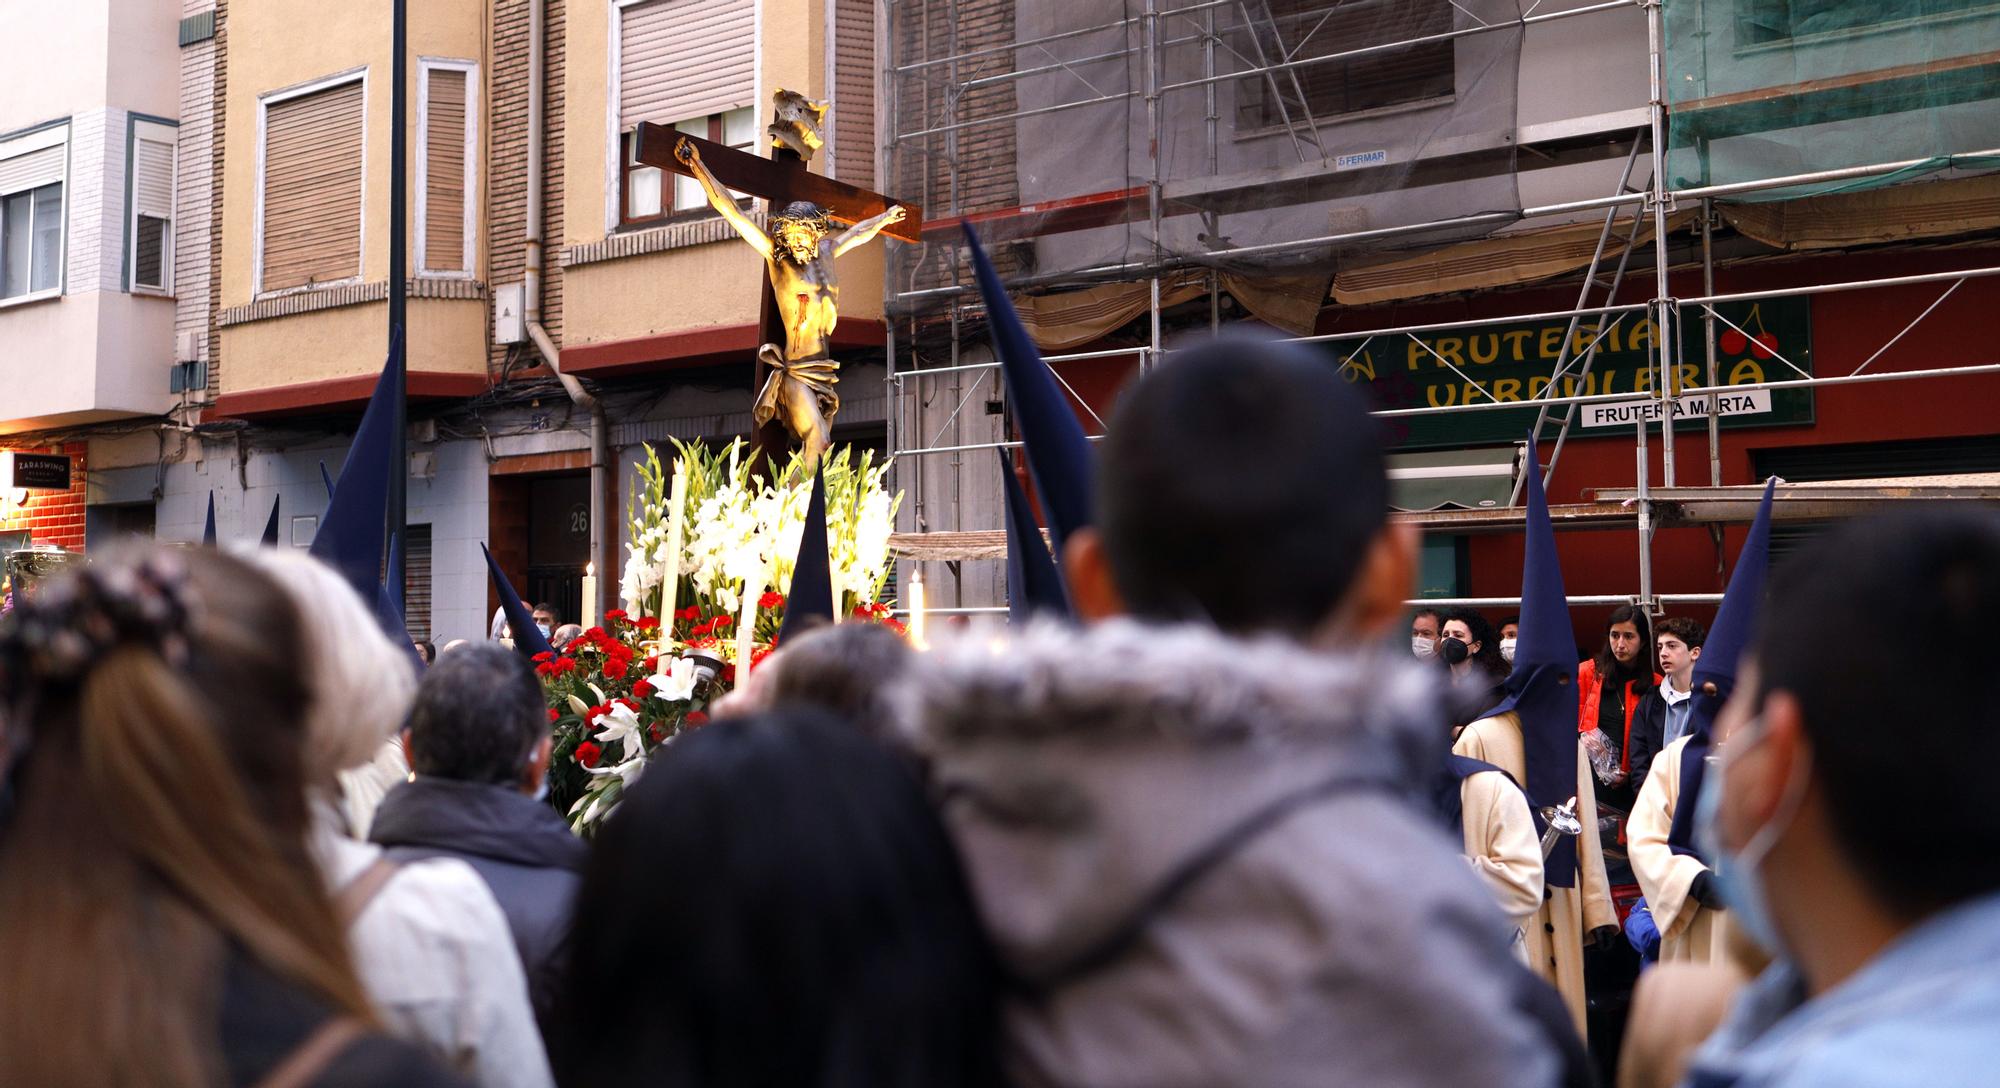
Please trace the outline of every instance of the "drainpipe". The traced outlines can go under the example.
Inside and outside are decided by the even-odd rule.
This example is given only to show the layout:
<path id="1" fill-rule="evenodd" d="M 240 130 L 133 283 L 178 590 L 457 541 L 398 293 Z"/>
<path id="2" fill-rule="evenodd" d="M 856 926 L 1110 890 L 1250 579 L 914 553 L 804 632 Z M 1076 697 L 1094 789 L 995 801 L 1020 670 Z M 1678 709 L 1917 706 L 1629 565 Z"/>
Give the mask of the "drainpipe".
<path id="1" fill-rule="evenodd" d="M 544 158 L 544 59 L 545 53 L 544 0 L 529 0 L 527 192 L 525 218 L 525 322 L 530 340 L 575 405 L 589 412 L 591 432 L 590 490 L 591 495 L 589 547 L 592 561 L 609 573 L 600 576 L 599 586 L 619 584 L 614 565 L 603 562 L 604 522 L 600 508 L 605 498 L 608 467 L 608 432 L 603 404 L 561 367 L 558 351 L 542 322 L 542 302 Z"/>

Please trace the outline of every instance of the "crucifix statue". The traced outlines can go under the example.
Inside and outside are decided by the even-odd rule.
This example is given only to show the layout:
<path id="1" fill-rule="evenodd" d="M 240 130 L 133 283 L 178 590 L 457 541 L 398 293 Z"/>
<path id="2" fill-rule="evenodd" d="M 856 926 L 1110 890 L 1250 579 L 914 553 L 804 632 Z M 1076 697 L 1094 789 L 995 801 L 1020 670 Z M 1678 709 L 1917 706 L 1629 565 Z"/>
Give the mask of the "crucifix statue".
<path id="1" fill-rule="evenodd" d="M 695 178 L 715 211 L 765 260 L 769 285 L 765 341 L 756 354 L 761 377 L 752 417 L 762 429 L 776 422 L 799 445 L 807 466 L 815 465 L 830 443 L 830 422 L 839 409 L 837 360 L 833 359 L 830 338 L 838 321 L 839 288 L 834 260 L 885 232 L 914 242 L 920 216 L 880 195 L 806 172 L 807 157 L 822 145 L 818 127 L 828 108 L 787 90 L 777 92 L 777 118 L 771 126 L 772 158 L 767 160 L 652 125 L 639 126 L 637 160 Z M 768 199 L 767 228 L 745 213 L 730 193 L 731 189 Z M 835 233 L 836 222 L 846 222 L 846 229 Z"/>

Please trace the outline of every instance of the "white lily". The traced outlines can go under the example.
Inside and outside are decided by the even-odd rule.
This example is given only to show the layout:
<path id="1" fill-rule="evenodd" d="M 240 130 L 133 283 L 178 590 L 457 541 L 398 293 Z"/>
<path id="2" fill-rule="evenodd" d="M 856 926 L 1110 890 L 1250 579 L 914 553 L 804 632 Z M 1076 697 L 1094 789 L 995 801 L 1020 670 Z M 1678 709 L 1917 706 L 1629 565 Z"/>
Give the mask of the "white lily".
<path id="1" fill-rule="evenodd" d="M 677 657 L 666 663 L 666 668 L 649 678 L 648 683 L 654 688 L 653 697 L 669 702 L 683 702 L 692 698 L 697 682 L 695 663 L 684 657 Z"/>
<path id="2" fill-rule="evenodd" d="M 592 727 L 602 727 L 602 731 L 595 734 L 593 739 L 607 747 L 614 742 L 629 741 L 622 750 L 627 757 L 641 756 L 644 751 L 644 728 L 637 715 L 631 708 L 622 703 L 613 703 L 607 713 L 600 715 L 591 722 Z"/>
<path id="3" fill-rule="evenodd" d="M 603 777 L 615 777 L 627 788 L 638 779 L 648 760 L 642 756 L 636 756 L 611 767 L 600 766 L 588 769 L 591 775 Z"/>

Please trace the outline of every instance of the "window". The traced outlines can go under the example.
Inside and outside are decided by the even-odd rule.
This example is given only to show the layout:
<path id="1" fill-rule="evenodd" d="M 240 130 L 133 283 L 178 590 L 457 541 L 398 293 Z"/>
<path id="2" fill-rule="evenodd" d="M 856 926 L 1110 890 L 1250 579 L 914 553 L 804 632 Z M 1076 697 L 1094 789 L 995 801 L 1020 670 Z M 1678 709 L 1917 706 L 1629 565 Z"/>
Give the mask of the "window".
<path id="1" fill-rule="evenodd" d="M 55 126 L 0 143 L 0 301 L 54 294 L 61 289 L 64 233 L 64 186 L 67 146 L 67 126 Z"/>
<path id="2" fill-rule="evenodd" d="M 631 135 L 641 122 L 669 125 L 728 146 L 746 148 L 756 144 L 755 1 L 749 0 L 622 0 L 613 10 L 617 43 L 610 144 L 617 157 L 612 165 L 620 184 L 607 218 L 612 225 L 659 220 L 706 204 L 692 179 L 681 179 L 669 192 L 665 173 L 632 163 Z"/>
<path id="3" fill-rule="evenodd" d="M 128 266 L 130 273 L 128 289 L 137 292 L 169 293 L 172 271 L 172 221 L 175 192 L 176 131 L 172 126 L 146 121 L 133 120 L 131 136 L 132 205 L 130 210 Z"/>
<path id="4" fill-rule="evenodd" d="M 631 135 L 629 131 L 621 140 L 621 158 L 625 165 L 620 223 L 627 224 L 667 219 L 677 214 L 707 210 L 708 205 L 698 183 L 689 177 L 673 175 L 671 206 L 666 203 L 666 174 L 657 168 L 638 164 L 632 158 Z M 677 130 L 740 150 L 754 151 L 757 138 L 756 118 L 753 108 L 744 108 L 673 124 Z"/>
<path id="5" fill-rule="evenodd" d="M 1289 124 L 1298 127 L 1346 114 L 1451 97 L 1456 86 L 1452 40 L 1411 45 L 1322 64 L 1311 64 L 1243 78 L 1237 85 L 1237 125 L 1239 132 L 1253 132 Z M 1303 60 L 1453 31 L 1453 4 L 1445 0 L 1268 0 L 1268 4 L 1249 6 L 1253 14 L 1236 50 L 1248 64 L 1275 64 Z"/>
<path id="6" fill-rule="evenodd" d="M 360 73 L 265 97 L 260 104 L 260 189 L 258 194 L 255 290 L 261 294 L 358 281 L 361 273 L 365 130 L 365 80 Z"/>
<path id="7" fill-rule="evenodd" d="M 416 240 L 421 274 L 464 277 L 472 275 L 476 223 L 476 121 L 477 69 L 473 61 L 422 61 L 417 169 L 422 180 L 418 193 Z"/>

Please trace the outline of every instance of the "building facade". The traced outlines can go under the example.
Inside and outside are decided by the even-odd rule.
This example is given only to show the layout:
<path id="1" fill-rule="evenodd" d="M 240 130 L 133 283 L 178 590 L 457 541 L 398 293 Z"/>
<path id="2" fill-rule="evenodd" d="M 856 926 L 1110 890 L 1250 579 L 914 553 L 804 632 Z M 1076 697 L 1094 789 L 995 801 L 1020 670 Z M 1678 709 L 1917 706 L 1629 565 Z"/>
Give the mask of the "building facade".
<path id="1" fill-rule="evenodd" d="M 1973 4 L 1886 18 L 1887 5 L 1829 5 L 1796 25 L 1786 6 L 1667 0 L 1666 87 L 1650 83 L 1649 6 L 1593 0 L 1271 0 L 1241 5 L 1053 0 L 439 0 L 411 7 L 409 34 L 409 616 L 413 635 L 481 638 L 494 608 L 479 547 L 487 543 L 524 595 L 577 616 L 585 566 L 616 574 L 634 465 L 667 440 L 746 437 L 764 288 L 761 264 L 686 182 L 633 161 L 630 134 L 642 121 L 761 151 L 772 92 L 790 88 L 834 106 L 816 171 L 923 206 L 924 241 L 871 246 L 842 258 L 842 403 L 835 440 L 896 454 L 904 533 L 995 530 L 1001 523 L 996 455 L 1013 430 L 955 227 L 976 225 L 1092 433 L 1135 373 L 1170 358 L 1174 338 L 1251 320 L 1311 338 L 1389 414 L 1405 504 L 1428 524 L 1426 593 L 1504 599 L 1518 588 L 1519 530 L 1478 516 L 1504 506 L 1534 409 L 1466 408 L 1558 390 L 1583 396 L 1553 474 L 1552 501 L 1575 504 L 1640 484 L 1633 414 L 1657 394 L 1656 343 L 1674 342 L 1676 384 L 1701 386 L 1714 343 L 1720 384 L 1751 386 L 1709 450 L 1704 419 L 1683 422 L 1672 463 L 1678 484 L 2000 470 L 1985 374 L 1876 385 L 1764 388 L 1778 379 L 1978 366 L 1996 279 L 1947 275 L 1999 265 L 2000 189 L 1962 154 L 1994 147 L 1996 19 Z M 282 0 L 85 0 L 22 11 L 36 48 L 0 99 L 0 447 L 71 455 L 70 491 L 0 493 L 0 545 L 86 547 L 121 533 L 196 540 L 212 497 L 223 541 L 255 539 L 275 509 L 285 546 L 308 545 L 388 346 L 389 7 Z M 1713 593 L 1738 530 L 1625 524 L 1561 539 L 1573 594 Z M 982 609 L 1005 602 L 1004 563 L 971 552 L 920 564 L 933 607 Z M 1888 186 L 1722 191 L 1730 182 L 1935 154 Z M 1697 306 L 1661 334 L 1656 302 L 1740 293 L 1708 323 Z M 1667 476 L 1657 423 L 1641 448 L 1653 487 Z M 1887 278 L 1907 281 L 1824 295 L 1813 288 Z M 1653 154 L 1657 93 L 1668 144 Z"/>

